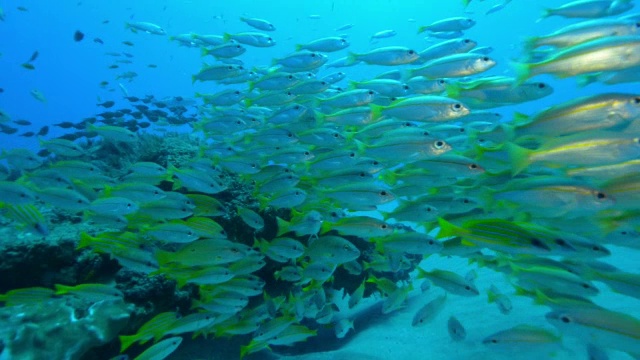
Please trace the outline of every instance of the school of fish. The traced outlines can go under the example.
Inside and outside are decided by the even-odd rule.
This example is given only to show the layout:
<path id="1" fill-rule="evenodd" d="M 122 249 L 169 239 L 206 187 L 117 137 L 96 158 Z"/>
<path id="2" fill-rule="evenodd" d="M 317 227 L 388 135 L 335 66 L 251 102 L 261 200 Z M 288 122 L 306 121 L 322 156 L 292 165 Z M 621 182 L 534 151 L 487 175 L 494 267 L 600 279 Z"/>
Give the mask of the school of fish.
<path id="1" fill-rule="evenodd" d="M 356 311 L 373 301 L 382 303 L 383 315 L 402 309 L 413 295 L 425 299 L 408 326 L 423 328 L 442 312 L 451 296 L 484 296 L 506 316 L 512 311 L 511 292 L 475 286 L 475 268 L 502 272 L 517 294 L 548 308 L 546 328 L 521 323 L 505 329 L 488 329 L 483 347 L 517 352 L 529 349 L 548 354 L 561 349 L 565 338 L 578 339 L 593 359 L 606 359 L 609 349 L 640 358 L 640 319 L 606 308 L 592 300 L 604 289 L 640 300 L 640 273 L 620 269 L 606 260 L 613 245 L 637 255 L 640 242 L 640 93 L 604 92 L 561 102 L 529 114 L 502 114 L 494 109 L 553 96 L 552 84 L 535 79 L 540 75 L 574 79 L 579 86 L 637 84 L 640 80 L 640 14 L 630 13 L 634 0 L 578 0 L 544 11 L 543 17 L 565 17 L 567 25 L 521 44 L 524 56 L 512 64 L 513 76 L 491 74 L 492 67 L 510 60 L 491 57 L 491 48 L 465 37 L 464 32 L 486 18 L 453 17 L 418 26 L 416 33 L 438 40 L 423 50 L 394 45 L 367 50 L 352 48 L 348 38 L 327 31 L 327 36 L 302 44 L 264 65 L 249 69 L 238 57 L 277 44 L 277 25 L 261 18 L 240 18 L 249 31 L 223 34 L 176 34 L 169 39 L 183 46 L 200 48 L 204 65 L 190 80 L 211 83 L 218 92 L 162 99 L 131 97 L 120 84 L 129 105 L 82 121 L 54 124 L 69 131 L 67 136 L 45 140 L 49 127 L 25 136 L 40 136 L 41 153 L 20 149 L 3 149 L 0 188 L 1 214 L 21 230 L 47 237 L 52 226 L 47 216 L 52 210 L 79 213 L 99 230 L 80 236 L 77 248 L 107 254 L 125 268 L 147 274 L 161 274 L 176 281 L 179 287 L 196 284 L 200 292 L 189 313 L 161 312 L 149 320 L 136 333 L 120 336 L 122 354 L 134 344 L 150 346 L 135 359 L 163 359 L 177 349 L 185 336 L 221 337 L 251 335 L 251 340 L 238 350 L 239 357 L 295 345 L 317 335 L 320 329 L 333 328 L 338 339 L 358 330 Z M 198 139 L 198 155 L 180 163 L 133 162 L 117 175 L 91 154 L 98 147 L 128 153 L 152 128 L 189 125 Z M 57 296 L 77 296 L 96 301 L 123 296 L 110 284 L 59 285 L 54 288 L 15 289 L 0 297 L 6 307 Z M 461 274 L 446 268 L 427 270 L 418 266 L 432 254 L 469 259 L 469 273 Z M 128 22 L 126 26 L 138 36 L 168 36 L 163 27 L 150 22 Z M 11 134 L 32 123 L 2 113 L 0 131 Z M 447 329 L 453 341 L 464 341 L 468 332 L 456 316 L 450 316 Z M 349 67 L 372 68 L 379 72 L 365 80 L 351 81 Z M 252 201 L 225 201 L 240 186 L 251 195 Z M 234 219 L 252 238 L 239 238 L 223 217 Z M 371 41 L 395 37 L 394 29 L 372 34 Z M 512 1 L 499 1 L 486 14 L 498 12 Z M 22 67 L 33 72 L 38 51 Z M 136 73 L 128 72 L 117 77 L 135 82 Z M 31 93 L 39 102 L 47 99 L 36 89 Z M 98 105 L 111 109 L 117 102 L 106 101 Z M 335 30 L 348 32 L 352 23 Z M 470 9 L 476 1 L 462 1 Z"/>

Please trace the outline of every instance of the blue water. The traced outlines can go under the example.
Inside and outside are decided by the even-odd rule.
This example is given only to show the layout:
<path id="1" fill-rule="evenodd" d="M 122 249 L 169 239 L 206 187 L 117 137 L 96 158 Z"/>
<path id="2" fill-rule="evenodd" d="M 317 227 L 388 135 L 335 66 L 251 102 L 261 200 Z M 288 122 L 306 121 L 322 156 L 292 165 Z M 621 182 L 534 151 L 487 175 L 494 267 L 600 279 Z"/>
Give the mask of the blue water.
<path id="1" fill-rule="evenodd" d="M 466 9 L 456 0 L 370 1 L 344 0 L 278 1 L 161 1 L 144 0 L 134 1 L 46 1 L 2 1 L 6 19 L 0 23 L 0 88 L 0 108 L 13 119 L 25 119 L 33 123 L 12 135 L 0 134 L 0 149 L 28 148 L 36 152 L 40 149 L 37 138 L 18 136 L 27 130 L 36 131 L 43 126 L 51 126 L 47 139 L 62 135 L 68 131 L 51 125 L 65 121 L 77 122 L 106 110 L 96 104 L 111 100 L 116 102 L 114 109 L 128 106 L 119 83 L 133 96 L 153 95 L 157 99 L 173 96 L 192 98 L 196 92 L 211 93 L 230 88 L 245 90 L 245 84 L 225 86 L 210 82 L 192 84 L 191 76 L 199 71 L 204 61 L 212 62 L 211 58 L 201 58 L 199 48 L 187 48 L 169 40 L 169 36 L 187 33 L 216 34 L 256 31 L 239 20 L 241 16 L 267 19 L 278 28 L 271 34 L 278 44 L 269 48 L 247 47 L 246 53 L 239 57 L 246 68 L 271 65 L 271 60 L 292 53 L 295 45 L 324 37 L 346 34 L 351 44 L 347 49 L 329 54 L 329 61 L 345 56 L 349 51 L 362 52 L 385 46 L 405 46 L 419 51 L 439 41 L 425 38 L 425 34 L 416 35 L 417 27 L 451 16 L 469 16 L 477 21 L 477 25 L 466 31 L 464 36 L 476 40 L 479 46 L 491 46 L 495 50 L 489 55 L 499 63 L 486 75 L 515 75 L 512 64 L 523 56 L 523 40 L 549 33 L 578 20 L 553 17 L 538 21 L 543 8 L 561 6 L 566 0 L 515 0 L 499 12 L 483 15 L 499 1 L 473 1 Z M 532 102 L 496 109 L 508 121 L 515 111 L 530 114 L 550 106 L 582 96 L 607 92 L 638 92 L 638 84 L 607 86 L 595 83 L 583 88 L 577 86 L 575 77 L 562 80 L 542 74 L 534 79 L 552 84 L 554 91 L 552 95 Z M 477 316 L 480 322 L 467 329 L 490 329 L 467 343 L 449 345 L 460 347 L 456 352 L 415 355 L 415 359 L 443 359 L 490 358 L 480 343 L 483 336 L 516 324 L 511 317 L 483 318 L 479 312 Z M 366 80 L 393 67 L 362 65 L 352 67 L 320 70 L 318 77 L 337 71 L 347 72 L 347 80 Z M 637 275 L 639 255 L 637 250 L 615 248 L 608 262 Z M 616 302 L 612 308 L 638 315 L 638 300 L 630 297 L 618 297 L 602 286 L 603 298 Z M 125 28 L 125 22 L 146 21 L 161 25 L 169 35 L 161 36 L 132 32 Z M 526 322 L 545 313 L 510 294 L 521 307 L 514 309 L 515 317 Z M 387 330 L 392 338 L 400 333 L 408 339 L 413 337 L 409 323 L 390 320 Z M 173 355 L 177 358 L 205 358 L 205 341 L 191 346 L 189 355 Z M 107 56 L 106 52 L 126 52 L 132 54 L 132 64 L 119 64 L 119 69 L 108 69 L 117 60 L 126 58 Z M 449 307 L 461 309 L 456 313 L 467 314 L 465 321 L 472 322 L 469 307 L 485 303 L 484 299 L 473 304 L 453 302 Z M 367 354 L 367 340 L 351 342 L 352 359 Z M 481 272 L 477 282 L 485 290 L 497 280 L 495 274 Z M 371 42 L 371 34 L 388 29 L 397 31 L 397 36 Z M 116 76 L 126 71 L 134 71 L 139 75 L 131 81 L 117 80 Z M 28 70 L 21 67 L 37 49 L 39 56 L 33 63 L 35 70 Z M 37 101 L 29 94 L 32 89 L 39 89 L 47 99 L 46 103 Z M 378 347 L 385 337 L 384 328 L 371 337 Z M 586 358 L 581 344 L 578 350 L 565 358 Z M 81 31 L 85 36 L 81 42 L 73 41 L 75 31 Z M 337 32 L 333 29 L 352 23 L 354 28 Z M 455 264 L 461 275 L 466 274 L 465 264 Z M 407 339 L 407 349 L 421 346 Z M 396 338 L 389 346 L 406 346 Z M 399 316 L 410 321 L 413 311 Z M 610 357 L 630 358 L 619 352 Z M 446 329 L 442 327 L 438 334 L 446 337 Z M 135 46 L 125 46 L 122 41 L 131 41 Z M 506 356 L 516 359 L 519 355 L 515 352 Z M 346 80 L 336 85 L 345 87 L 349 84 Z M 104 87 L 98 86 L 103 80 L 110 83 Z M 310 349 L 324 349 L 316 343 Z M 394 358 L 393 352 L 381 358 Z M 18 6 L 24 6 L 28 11 L 19 11 Z M 366 330 L 356 327 L 356 333 Z M 251 339 L 243 338 L 242 345 Z M 94 42 L 97 37 L 104 43 Z"/>

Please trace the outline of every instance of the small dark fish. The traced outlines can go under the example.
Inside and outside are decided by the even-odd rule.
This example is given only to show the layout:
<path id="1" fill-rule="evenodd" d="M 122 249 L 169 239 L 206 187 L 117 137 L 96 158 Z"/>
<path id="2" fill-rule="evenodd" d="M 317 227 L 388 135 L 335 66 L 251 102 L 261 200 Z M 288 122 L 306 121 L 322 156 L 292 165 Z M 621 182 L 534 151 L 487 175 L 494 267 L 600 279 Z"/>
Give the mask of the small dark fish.
<path id="1" fill-rule="evenodd" d="M 134 56 L 133 54 L 125 52 L 122 52 L 122 54 L 129 58 L 133 58 Z"/>
<path id="2" fill-rule="evenodd" d="M 29 63 L 23 63 L 21 66 L 26 69 L 31 70 L 35 70 L 35 66 Z"/>
<path id="3" fill-rule="evenodd" d="M 32 131 L 28 131 L 30 132 L 26 132 L 20 135 L 20 136 L 25 137 L 31 137 L 35 135 L 36 134 Z"/>
<path id="4" fill-rule="evenodd" d="M 68 129 L 72 127 L 73 127 L 74 124 L 72 122 L 66 121 L 64 122 L 63 122 L 55 124 L 53 125 L 64 129 Z"/>
<path id="5" fill-rule="evenodd" d="M 77 42 L 79 42 L 83 40 L 85 36 L 81 31 L 77 30 L 76 31 L 74 34 L 74 40 Z"/>
<path id="6" fill-rule="evenodd" d="M 51 154 L 47 149 L 43 149 L 41 150 L 36 154 L 41 157 L 46 157 L 50 155 Z"/>
<path id="7" fill-rule="evenodd" d="M 39 54 L 39 52 L 37 51 L 35 51 L 30 58 L 28 62 L 32 62 L 36 60 L 38 58 Z"/>
<path id="8" fill-rule="evenodd" d="M 143 118 L 143 114 L 140 112 L 135 112 L 130 115 L 134 117 L 134 118 L 139 120 Z"/>
<path id="9" fill-rule="evenodd" d="M 148 67 L 151 68 L 157 68 L 157 65 L 155 64 L 149 64 Z"/>
<path id="10" fill-rule="evenodd" d="M 115 64 L 108 67 L 110 69 L 115 69 L 120 68 L 118 67 L 120 66 Z"/>
<path id="11" fill-rule="evenodd" d="M 149 109 L 149 107 L 145 105 L 135 105 L 136 108 L 141 111 L 145 111 Z"/>
<path id="12" fill-rule="evenodd" d="M 134 43 L 133 43 L 129 41 L 123 41 L 122 43 L 127 46 L 134 46 Z"/>
<path id="13" fill-rule="evenodd" d="M 13 120 L 13 124 L 14 123 L 18 125 L 25 126 L 31 125 L 33 124 L 29 121 L 24 119 L 20 119 L 16 120 Z"/>
<path id="14" fill-rule="evenodd" d="M 132 96 L 127 97 L 125 98 L 131 102 L 136 102 L 140 100 L 138 97 Z"/>
<path id="15" fill-rule="evenodd" d="M 462 324 L 453 316 L 451 316 L 448 321 L 448 331 L 450 336 L 452 340 L 457 341 L 461 341 L 465 339 L 466 337 L 466 331 Z"/>
<path id="16" fill-rule="evenodd" d="M 124 114 L 131 114 L 132 112 L 132 110 L 130 109 L 122 109 L 118 111 Z"/>
<path id="17" fill-rule="evenodd" d="M 38 131 L 37 135 L 40 136 L 44 136 L 48 134 L 49 132 L 49 126 L 44 126 Z"/>
<path id="18" fill-rule="evenodd" d="M 19 6 L 18 5 L 17 10 L 24 12 L 26 12 L 29 10 L 25 7 L 23 6 Z"/>
<path id="19" fill-rule="evenodd" d="M 103 81 L 98 84 L 102 87 L 106 87 L 109 83 L 108 81 Z"/>
<path id="20" fill-rule="evenodd" d="M 4 91 L 4 89 L 2 88 L 0 88 L 0 93 L 3 93 Z"/>
<path id="21" fill-rule="evenodd" d="M 93 41 L 96 43 L 103 44 L 104 44 L 104 41 L 102 39 L 96 37 L 96 39 L 95 37 Z"/>
<path id="22" fill-rule="evenodd" d="M 104 20 L 103 19 L 102 24 L 107 24 L 111 21 L 109 20 Z"/>
<path id="23" fill-rule="evenodd" d="M 17 128 L 13 128 L 13 127 L 2 124 L 0 124 L 0 132 L 11 135 L 12 134 L 16 133 L 18 130 Z"/>
<path id="24" fill-rule="evenodd" d="M 164 108 L 168 106 L 164 103 L 160 102 L 156 102 L 154 105 L 159 108 Z"/>
<path id="25" fill-rule="evenodd" d="M 138 125 L 140 128 L 148 128 L 151 124 L 148 122 L 142 122 L 138 123 Z"/>

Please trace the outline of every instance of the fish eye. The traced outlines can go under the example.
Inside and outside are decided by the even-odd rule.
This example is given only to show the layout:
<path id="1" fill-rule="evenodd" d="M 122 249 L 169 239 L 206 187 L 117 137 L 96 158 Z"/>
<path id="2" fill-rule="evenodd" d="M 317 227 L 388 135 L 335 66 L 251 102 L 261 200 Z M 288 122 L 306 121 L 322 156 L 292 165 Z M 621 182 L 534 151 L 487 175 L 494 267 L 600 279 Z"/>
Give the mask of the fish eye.
<path id="1" fill-rule="evenodd" d="M 561 246 L 565 246 L 567 245 L 566 241 L 565 241 L 562 239 L 559 238 L 554 240 L 555 243 Z"/>
<path id="2" fill-rule="evenodd" d="M 349 153 L 349 157 L 351 158 L 355 158 L 356 154 L 354 152 L 350 152 L 352 153 Z"/>
<path id="3" fill-rule="evenodd" d="M 414 52 L 416 51 L 410 50 L 409 49 L 408 54 L 412 55 L 416 53 Z"/>
<path id="4" fill-rule="evenodd" d="M 233 70 L 233 66 L 228 66 L 229 71 L 230 70 Z"/>
<path id="5" fill-rule="evenodd" d="M 469 165 L 469 168 L 472 169 L 477 169 L 478 167 L 477 165 L 472 163 L 472 164 Z"/>
<path id="6" fill-rule="evenodd" d="M 293 76 L 291 75 L 290 74 L 287 78 L 287 79 L 292 80 L 293 80 Z"/>
<path id="7" fill-rule="evenodd" d="M 309 156 L 310 154 L 310 152 L 309 151 L 305 151 L 304 154 L 305 156 Z"/>
<path id="8" fill-rule="evenodd" d="M 622 230 L 621 235 L 627 235 L 628 234 L 627 231 L 623 231 Z"/>
<path id="9" fill-rule="evenodd" d="M 430 133 L 427 131 L 425 131 L 421 134 L 424 136 L 430 136 Z"/>
<path id="10" fill-rule="evenodd" d="M 634 25 L 636 25 L 636 27 L 640 28 L 640 22 L 638 22 Z"/>
<path id="11" fill-rule="evenodd" d="M 125 206 L 128 208 L 129 208 L 133 205 L 130 203 L 129 203 Z"/>
<path id="12" fill-rule="evenodd" d="M 360 172 L 359 175 L 360 177 L 364 177 L 367 175 L 363 172 Z"/>
<path id="13" fill-rule="evenodd" d="M 80 199 L 78 199 L 77 202 L 78 204 L 82 204 L 84 202 Z"/>
<path id="14" fill-rule="evenodd" d="M 237 49 L 241 49 L 242 47 L 239 45 L 236 46 Z"/>
<path id="15" fill-rule="evenodd" d="M 538 83 L 537 86 L 539 89 L 542 89 L 546 87 L 547 86 L 543 83 Z"/>
<path id="16" fill-rule="evenodd" d="M 498 342 L 498 340 L 496 339 L 491 339 L 491 342 L 495 344 L 499 343 Z"/>
<path id="17" fill-rule="evenodd" d="M 272 42 L 274 40 L 270 37 L 266 40 L 268 40 L 268 42 Z"/>
<path id="18" fill-rule="evenodd" d="M 234 94 L 236 95 L 240 95 L 240 92 L 239 91 L 235 91 Z"/>
<path id="19" fill-rule="evenodd" d="M 294 105 L 294 110 L 299 110 L 300 108 L 299 104 L 298 106 L 297 104 L 295 107 Z"/>
<path id="20" fill-rule="evenodd" d="M 490 61 L 489 57 L 486 57 L 486 56 L 482 58 L 482 62 L 483 61 L 487 62 Z"/>
<path id="21" fill-rule="evenodd" d="M 589 284 L 583 283 L 582 286 L 584 289 L 588 289 L 590 288 Z"/>
<path id="22" fill-rule="evenodd" d="M 312 52 L 311 57 L 316 57 L 316 55 L 317 54 L 313 53 Z"/>
<path id="23" fill-rule="evenodd" d="M 470 203 L 470 201 L 469 200 L 465 198 L 464 200 L 463 198 L 463 203 L 466 204 Z"/>
<path id="24" fill-rule="evenodd" d="M 427 207 L 425 210 L 428 212 L 431 212 L 432 210 L 432 208 L 431 207 Z"/>
<path id="25" fill-rule="evenodd" d="M 387 224 L 382 224 L 381 227 L 383 229 L 387 229 L 388 228 Z"/>
<path id="26" fill-rule="evenodd" d="M 439 140 L 434 143 L 436 148 L 439 149 L 443 148 L 445 144 L 444 141 Z"/>
<path id="27" fill-rule="evenodd" d="M 456 110 L 460 110 L 462 107 L 463 106 L 459 103 L 457 103 L 453 105 L 453 108 Z"/>
<path id="28" fill-rule="evenodd" d="M 383 191 L 380 192 L 380 195 L 382 196 L 386 196 L 389 194 L 387 192 L 383 190 Z"/>
<path id="29" fill-rule="evenodd" d="M 464 39 L 463 43 L 464 42 L 465 43 L 469 43 L 472 41 L 469 39 Z"/>
<path id="30" fill-rule="evenodd" d="M 635 104 L 640 104 L 640 97 L 635 97 L 637 98 L 633 98 L 635 99 L 633 100 Z"/>
<path id="31" fill-rule="evenodd" d="M 339 138 L 339 134 L 338 133 L 334 133 L 333 136 L 335 138 Z"/>
<path id="32" fill-rule="evenodd" d="M 465 285 L 464 289 L 465 287 L 465 290 L 469 290 L 467 291 L 471 290 L 470 286 L 469 285 Z"/>
<path id="33" fill-rule="evenodd" d="M 445 84 L 445 80 L 444 79 L 440 79 L 439 81 L 438 79 L 438 84 L 442 85 Z"/>
<path id="34" fill-rule="evenodd" d="M 371 90 L 367 93 L 370 95 L 374 95 L 375 93 L 375 92 Z"/>
<path id="35" fill-rule="evenodd" d="M 428 243 L 430 245 L 434 245 L 434 241 L 433 240 L 429 240 Z M 468 286 L 467 287 L 468 289 Z"/>
<path id="36" fill-rule="evenodd" d="M 601 192 L 597 192 L 596 195 L 597 199 L 605 199 L 607 197 L 606 194 L 605 194 Z"/>
<path id="37" fill-rule="evenodd" d="M 402 89 L 403 88 L 404 90 L 408 90 L 411 88 L 407 85 L 403 85 Z"/>
<path id="38" fill-rule="evenodd" d="M 595 245 L 592 247 L 592 250 L 597 251 L 601 251 L 601 248 L 599 246 Z"/>

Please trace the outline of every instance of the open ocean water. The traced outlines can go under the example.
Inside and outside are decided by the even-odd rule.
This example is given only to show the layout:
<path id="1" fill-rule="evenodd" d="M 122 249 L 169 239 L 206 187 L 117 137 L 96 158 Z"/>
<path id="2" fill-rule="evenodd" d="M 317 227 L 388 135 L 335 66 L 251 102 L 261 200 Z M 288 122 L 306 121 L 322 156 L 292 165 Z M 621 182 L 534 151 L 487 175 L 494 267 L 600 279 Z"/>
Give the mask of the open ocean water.
<path id="1" fill-rule="evenodd" d="M 258 1 L 0 1 L 0 295 L 0 359 L 640 359 L 640 18 L 636 0 Z"/>

